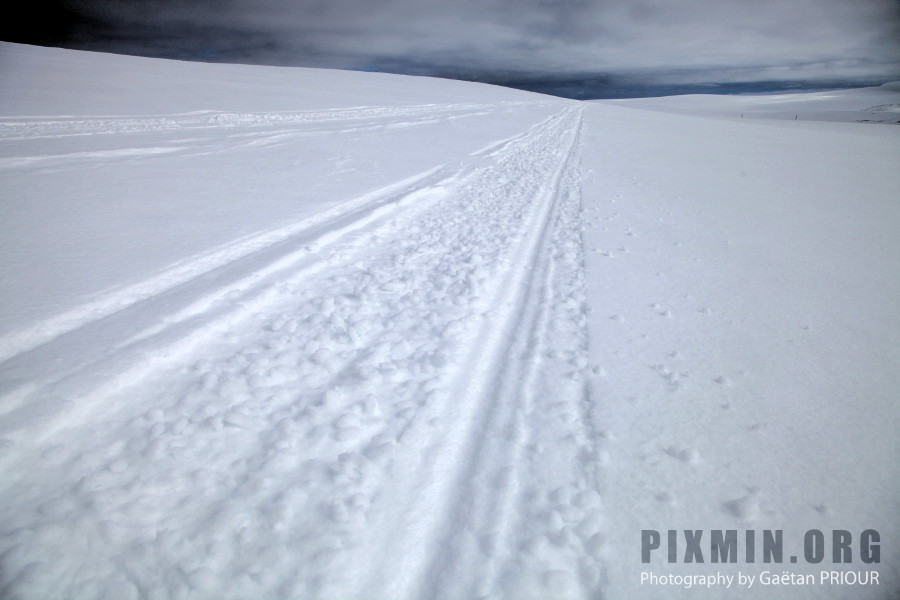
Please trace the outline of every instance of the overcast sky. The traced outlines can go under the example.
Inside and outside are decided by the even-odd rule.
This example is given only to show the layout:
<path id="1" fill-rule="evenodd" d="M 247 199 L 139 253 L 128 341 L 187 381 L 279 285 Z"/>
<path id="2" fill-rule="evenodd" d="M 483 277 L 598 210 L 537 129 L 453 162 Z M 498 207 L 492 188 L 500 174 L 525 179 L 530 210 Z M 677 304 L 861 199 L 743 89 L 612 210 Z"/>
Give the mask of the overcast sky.
<path id="1" fill-rule="evenodd" d="M 30 0 L 25 20 L 6 18 L 3 39 L 143 55 L 213 61 L 378 70 L 482 79 L 605 76 L 624 76 L 657 83 L 781 80 L 884 80 L 900 78 L 900 0 Z"/>

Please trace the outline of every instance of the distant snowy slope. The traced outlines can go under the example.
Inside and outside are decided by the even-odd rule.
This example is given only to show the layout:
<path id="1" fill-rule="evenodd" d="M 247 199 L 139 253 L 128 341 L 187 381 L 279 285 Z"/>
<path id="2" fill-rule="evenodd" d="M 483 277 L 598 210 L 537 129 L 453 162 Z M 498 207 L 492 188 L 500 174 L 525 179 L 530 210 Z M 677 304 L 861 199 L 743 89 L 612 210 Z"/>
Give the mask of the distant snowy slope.
<path id="1" fill-rule="evenodd" d="M 329 109 L 365 106 L 396 106 L 476 102 L 533 101 L 538 95 L 506 88 L 455 81 L 387 74 L 304 68 L 291 68 L 214 64 L 166 60 L 40 47 L 0 42 L 0 109 L 4 116 L 31 115 L 68 115 L 87 116 L 172 114 L 196 111 L 287 111 Z"/>
<path id="2" fill-rule="evenodd" d="M 820 92 L 722 96 L 706 95 L 689 95 L 661 98 L 648 98 L 598 102 L 651 110 L 692 115 L 812 121 L 859 122 L 900 124 L 900 91 L 895 83 L 882 86 L 858 89 L 825 91 Z"/>

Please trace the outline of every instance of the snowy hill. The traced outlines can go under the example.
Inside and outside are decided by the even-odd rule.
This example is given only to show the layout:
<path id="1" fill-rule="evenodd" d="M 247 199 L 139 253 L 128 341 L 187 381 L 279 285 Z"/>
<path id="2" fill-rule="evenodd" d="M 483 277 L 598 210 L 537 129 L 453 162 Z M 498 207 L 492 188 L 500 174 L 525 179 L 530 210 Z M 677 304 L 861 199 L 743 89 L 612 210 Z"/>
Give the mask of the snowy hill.
<path id="1" fill-rule="evenodd" d="M 0 44 L 0 281 L 0 561 L 0 596 L 14 598 L 694 598 L 891 598 L 900 587 L 897 565 L 900 354 L 899 127 L 860 121 L 859 114 L 895 115 L 900 93 L 888 88 L 776 97 L 693 97 L 581 103 L 485 85 L 368 73 L 187 63 Z M 739 530 L 736 562 L 714 563 L 713 536 Z M 701 530 L 703 563 L 685 561 L 686 530 Z M 833 563 L 832 532 L 852 537 L 847 563 Z M 879 574 L 865 585 L 820 578 L 822 572 Z M 763 539 L 779 530 L 781 561 L 764 562 Z M 826 558 L 817 563 L 803 542 L 821 530 Z M 676 563 L 667 562 L 667 530 L 677 530 Z M 803 581 L 780 586 L 763 580 L 785 572 Z M 867 543 L 879 532 L 878 561 Z M 755 550 L 745 544 L 747 530 L 756 532 Z M 659 531 L 659 549 L 642 547 Z"/>
<path id="2" fill-rule="evenodd" d="M 400 75 L 303 68 L 286 68 L 171 61 L 128 56 L 29 46 L 0 42 L 0 71 L 3 81 L 0 98 L 5 116 L 41 115 L 96 116 L 168 115 L 199 111 L 265 111 L 328 110 L 366 106 L 386 107 L 426 104 L 475 103 L 534 100 L 536 94 L 499 87 Z"/>
<path id="3" fill-rule="evenodd" d="M 665 98 L 648 98 L 623 100 L 616 103 L 626 106 L 687 115 L 733 117 L 815 121 L 900 124 L 899 82 L 893 82 L 882 86 L 858 89 L 790 94 L 743 95 L 727 96 L 691 95 Z"/>

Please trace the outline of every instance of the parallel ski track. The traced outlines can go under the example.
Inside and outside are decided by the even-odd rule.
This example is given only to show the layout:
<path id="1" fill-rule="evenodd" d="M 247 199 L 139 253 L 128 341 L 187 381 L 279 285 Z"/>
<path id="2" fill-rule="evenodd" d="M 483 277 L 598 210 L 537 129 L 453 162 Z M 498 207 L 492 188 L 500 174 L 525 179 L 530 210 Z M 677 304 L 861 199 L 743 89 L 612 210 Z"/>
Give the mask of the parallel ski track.
<path id="1" fill-rule="evenodd" d="M 582 123 L 580 114 L 568 151 L 539 200 L 545 211 L 540 216 L 540 224 L 527 242 L 525 259 L 502 286 L 507 292 L 506 304 L 515 306 L 499 335 L 479 394 L 482 403 L 468 456 L 461 464 L 453 487 L 459 500 L 440 528 L 442 539 L 434 546 L 454 550 L 461 560 L 452 566 L 445 557 L 432 557 L 415 598 L 455 597 L 442 592 L 466 580 L 465 597 L 503 597 L 510 594 L 511 582 L 516 582 L 516 598 L 590 595 L 597 581 L 575 575 L 561 587 L 547 582 L 545 575 L 560 576 L 551 567 L 562 566 L 578 572 L 577 559 L 586 554 L 583 547 L 563 548 L 569 540 L 555 538 L 557 531 L 548 531 L 564 558 L 558 566 L 539 558 L 528 560 L 534 541 L 521 533 L 534 529 L 554 503 L 546 498 L 559 494 L 558 484 L 574 484 L 580 491 L 597 488 L 598 477 L 580 463 L 582 447 L 564 448 L 555 434 L 583 441 L 593 437 L 583 395 L 587 348 L 585 313 L 578 155 Z M 556 453 L 551 466 L 539 465 L 544 442 Z M 479 535 L 477 547 L 465 541 L 474 531 Z M 561 409 L 567 421 L 562 428 L 555 427 Z"/>
<path id="2" fill-rule="evenodd" d="M 508 577 L 533 567 L 552 590 L 593 590 L 594 580 L 581 573 L 565 579 L 543 561 L 513 565 L 523 543 L 515 529 L 541 510 L 551 478 L 533 447 L 563 433 L 583 442 L 593 435 L 579 424 L 556 424 L 555 404 L 564 399 L 563 416 L 584 408 L 578 373 L 583 367 L 584 331 L 580 304 L 577 156 L 582 107 L 572 105 L 515 137 L 495 143 L 458 165 L 444 165 L 354 201 L 309 222 L 238 243 L 125 294 L 120 291 L 30 347 L 12 355 L 0 368 L 11 389 L 3 422 L 20 425 L 44 418 L 38 437 L 20 446 L 14 432 L 4 432 L 7 468 L 23 460 L 36 468 L 12 486 L 17 501 L 0 510 L 0 552 L 8 560 L 0 591 L 53 581 L 57 597 L 97 576 L 111 582 L 124 573 L 138 597 L 174 597 L 433 598 L 502 595 Z M 17 367 L 80 347 L 97 332 L 119 331 L 121 342 L 81 357 L 61 373 L 47 371 L 41 382 L 16 381 Z M 60 535 L 91 548 L 87 559 L 101 571 L 73 570 L 62 545 L 47 548 L 43 537 Z M 584 443 L 564 448 L 560 456 L 567 484 L 579 470 Z M 583 542 L 576 539 L 560 560 L 583 554 Z M 546 416 L 551 432 L 547 439 L 534 427 Z M 571 488 L 582 497 L 592 483 L 578 480 Z M 94 521 L 100 522 L 116 543 L 105 544 Z M 529 470 L 537 465 L 537 490 Z"/>
<path id="3" fill-rule="evenodd" d="M 474 169 L 476 162 L 457 165 L 442 165 L 341 204 L 329 210 L 280 229 L 259 233 L 176 265 L 149 279 L 111 290 L 92 301 L 44 321 L 27 330 L 10 333 L 0 339 L 0 397 L 3 401 L 4 422 L 0 432 L 56 410 L 56 406 L 37 401 L 43 391 L 113 357 L 118 365 L 141 361 L 143 372 L 157 367 L 140 359 L 153 348 L 172 346 L 165 354 L 169 361 L 175 356 L 174 347 L 187 351 L 203 339 L 202 334 L 187 335 L 193 327 L 211 330 L 210 321 L 230 318 L 250 305 L 262 306 L 267 300 L 261 294 L 287 273 L 309 273 L 326 265 L 318 258 L 330 248 L 360 230 L 376 228 L 403 209 L 424 209 L 427 205 L 416 193 L 443 185 Z M 290 114 L 285 118 L 335 118 L 339 115 L 399 115 L 429 111 L 469 110 L 486 105 L 427 105 L 419 107 L 382 107 Z M 106 331 L 115 328 L 120 343 L 101 346 L 89 343 L 101 328 Z M 476 158 L 513 141 L 516 137 L 493 144 L 475 154 Z M 62 365 L 52 357 L 66 355 L 67 348 L 79 348 L 77 354 L 68 353 L 73 360 Z M 253 118 L 281 118 L 280 113 L 261 113 Z M 35 371 L 36 364 L 48 364 L 44 373 Z M 158 314 L 170 315 L 159 324 Z M 183 339 L 191 339 L 190 345 L 178 344 Z M 21 372 L 29 373 L 26 381 L 17 374 Z M 506 103 L 498 106 L 506 110 L 513 108 Z M 136 376 L 128 372 L 126 380 Z"/>
<path id="4" fill-rule="evenodd" d="M 415 500 L 398 512 L 397 534 L 385 556 L 408 556 L 408 564 L 376 564 L 372 578 L 360 590 L 375 589 L 390 597 L 415 598 L 482 597 L 493 592 L 504 563 L 516 549 L 503 547 L 513 535 L 509 518 L 519 492 L 516 479 L 529 477 L 522 457 L 530 436 L 523 416 L 531 412 L 544 358 L 551 314 L 563 299 L 554 297 L 554 273 L 560 227 L 578 227 L 577 221 L 562 221 L 563 203 L 572 203 L 576 217 L 580 207 L 575 184 L 581 123 L 580 107 L 566 111 L 539 133 L 554 135 L 553 143 L 538 135 L 517 142 L 528 145 L 529 158 L 553 155 L 557 165 L 548 178 L 531 190 L 530 214 L 522 224 L 523 237 L 509 253 L 512 258 L 489 303 L 444 415 L 437 419 L 444 425 L 416 471 L 407 481 L 408 493 L 396 495 Z M 584 337 L 570 341 L 577 351 L 583 351 Z M 497 173 L 515 178 L 515 171 Z"/>
<path id="5" fill-rule="evenodd" d="M 375 212 L 417 190 L 426 188 L 452 173 L 453 165 L 441 165 L 433 169 L 352 200 L 284 228 L 258 233 L 174 266 L 152 278 L 104 293 L 91 302 L 49 318 L 29 329 L 10 332 L 0 338 L 0 364 L 47 343 L 60 336 L 187 282 L 277 244 L 276 253 L 305 241 L 313 242 L 317 231 L 332 233 L 356 228 Z M 57 120 L 0 122 L 0 140 L 4 140 L 4 132 L 29 131 L 30 135 L 20 138 L 9 138 L 5 141 L 42 137 L 42 128 L 87 129 L 96 133 L 121 133 L 129 131 L 155 131 L 169 129 L 237 127 L 243 131 L 252 130 L 251 125 L 298 124 L 334 121 L 348 122 L 375 118 L 385 122 L 375 126 L 391 125 L 399 117 L 418 117 L 427 121 L 450 114 L 465 116 L 481 115 L 486 111 L 513 110 L 523 103 L 506 102 L 498 104 L 427 105 L 404 107 L 376 107 L 283 113 L 196 113 L 163 117 L 105 118 L 61 118 Z M 34 160 L 49 160 L 69 157 L 62 155 L 0 159 L 0 166 Z M 258 135 L 269 136 L 283 133 L 268 130 Z M 127 157 L 132 155 L 119 149 L 116 156 Z M 6 393 L 0 383 L 0 394 Z M 269 262 L 278 261 L 276 254 Z M 342 132 L 356 130 L 345 127 Z M 47 132 L 47 138 L 57 134 Z M 0 382 L 5 381 L 0 370 Z"/>
<path id="6" fill-rule="evenodd" d="M 121 363 L 130 353 L 144 353 L 151 345 L 164 346 L 183 338 L 198 316 L 208 322 L 213 315 L 220 319 L 245 308 L 285 272 L 321 267 L 317 256 L 323 248 L 362 228 L 375 226 L 406 206 L 413 194 L 451 176 L 447 167 L 441 166 L 385 187 L 289 226 L 248 237 L 169 269 L 153 278 L 110 291 L 89 303 L 53 317 L 28 330 L 11 334 L 0 340 L 0 392 L 4 397 L 7 416 L 28 399 L 27 413 L 42 412 L 30 399 L 43 387 L 83 371 L 89 366 L 112 356 Z M 16 375 L 21 366 L 41 364 L 45 356 L 64 355 L 67 347 L 79 348 L 76 360 L 62 367 L 55 365 L 46 373 L 36 373 L 32 367 L 28 369 L 28 381 L 20 381 Z M 95 337 L 97 328 L 116 329 L 120 343 L 109 348 L 84 342 Z M 159 324 L 159 314 L 170 315 Z M 229 293 L 229 303 L 219 302 Z"/>

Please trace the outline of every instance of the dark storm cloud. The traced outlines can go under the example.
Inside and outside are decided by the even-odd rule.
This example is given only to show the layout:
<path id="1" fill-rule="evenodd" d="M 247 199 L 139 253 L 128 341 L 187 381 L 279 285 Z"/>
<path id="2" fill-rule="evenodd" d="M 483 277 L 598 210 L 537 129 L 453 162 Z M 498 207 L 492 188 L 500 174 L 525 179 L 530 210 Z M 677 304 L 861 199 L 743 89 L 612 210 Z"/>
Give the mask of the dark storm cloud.
<path id="1" fill-rule="evenodd" d="M 61 0 L 41 11 L 48 26 L 42 42 L 145 55 L 255 63 L 391 70 L 474 78 L 595 73 L 703 81 L 868 78 L 896 76 L 900 62 L 900 2 L 894 0 L 255 0 Z"/>

